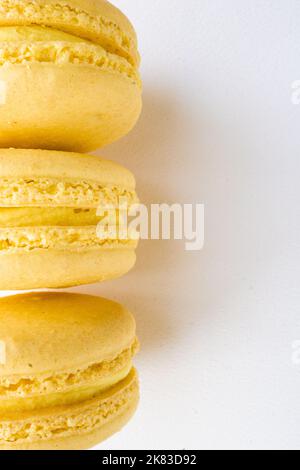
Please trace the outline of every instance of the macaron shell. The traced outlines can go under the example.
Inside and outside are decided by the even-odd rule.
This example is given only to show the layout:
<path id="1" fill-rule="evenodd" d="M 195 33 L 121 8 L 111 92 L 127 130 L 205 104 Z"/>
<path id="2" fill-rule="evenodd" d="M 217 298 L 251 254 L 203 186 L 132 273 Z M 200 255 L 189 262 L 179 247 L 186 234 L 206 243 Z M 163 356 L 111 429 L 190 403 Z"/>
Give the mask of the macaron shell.
<path id="1" fill-rule="evenodd" d="M 94 156 L 68 152 L 48 150 L 24 149 L 9 148 L 7 149 L 0 149 L 0 178 L 11 179 L 18 179 L 27 178 L 31 180 L 35 178 L 43 178 L 43 177 L 69 181 L 73 179 L 79 181 L 92 181 L 104 185 L 111 185 L 118 186 L 129 189 L 135 189 L 135 181 L 134 177 L 130 171 L 115 162 L 107 160 Z"/>
<path id="2" fill-rule="evenodd" d="M 26 451 L 35 450 L 39 451 L 48 450 L 89 450 L 106 440 L 115 434 L 121 431 L 124 426 L 128 423 L 135 413 L 138 405 L 138 399 L 121 414 L 106 424 L 91 433 L 62 438 L 54 439 L 47 441 L 20 444 L 0 445 L 0 450 L 6 451 L 13 450 L 22 450 Z"/>
<path id="3" fill-rule="evenodd" d="M 48 63 L 34 63 L 0 66 L 0 147 L 39 148 L 59 150 L 85 152 L 94 150 L 110 143 L 127 134 L 134 126 L 141 112 L 142 103 L 140 86 L 129 78 L 117 72 L 103 70 L 94 66 L 69 64 L 59 65 Z"/>
<path id="4" fill-rule="evenodd" d="M 19 415 L 15 422 L 11 420 L 0 421 L 0 433 L 2 428 L 9 429 L 11 425 L 14 430 L 26 428 L 27 439 L 22 438 L 13 442 L 4 442 L 0 438 L 0 450 L 85 450 L 93 447 L 122 429 L 135 412 L 139 401 L 139 387 L 137 374 L 134 368 L 127 378 L 122 382 L 98 397 L 83 403 L 71 406 L 48 409 L 32 414 Z M 59 433 L 56 427 L 57 426 L 62 436 L 57 437 Z M 57 435 L 54 439 L 50 437 L 53 434 Z"/>
<path id="5" fill-rule="evenodd" d="M 0 382 L 7 385 L 19 383 L 20 379 L 40 380 L 62 374 L 66 377 L 90 366 L 106 361 L 111 362 L 136 342 L 136 325 L 133 317 L 130 312 L 117 303 L 97 297 L 59 292 L 55 293 L 36 293 L 6 297 L 0 299 L 0 340 L 5 344 L 6 358 L 5 364 L 0 364 Z"/>
<path id="6" fill-rule="evenodd" d="M 0 445 L 0 450 L 25 450 L 23 451 L 37 450 L 89 450 L 106 440 L 115 434 L 121 431 L 124 426 L 128 423 L 135 413 L 138 405 L 138 397 L 131 405 L 126 408 L 122 414 L 118 415 L 115 419 L 110 421 L 98 429 L 88 434 L 77 435 L 65 438 L 54 439 L 47 441 L 20 444 Z"/>
<path id="7" fill-rule="evenodd" d="M 50 288 L 64 288 L 95 283 L 118 278 L 129 272 L 134 266 L 136 262 L 136 255 L 133 248 L 129 249 L 100 249 L 102 248 L 88 251 L 79 251 L 39 250 L 32 252 L 21 252 L 13 254 L 4 254 L 0 255 L 0 290 L 20 290 Z"/>

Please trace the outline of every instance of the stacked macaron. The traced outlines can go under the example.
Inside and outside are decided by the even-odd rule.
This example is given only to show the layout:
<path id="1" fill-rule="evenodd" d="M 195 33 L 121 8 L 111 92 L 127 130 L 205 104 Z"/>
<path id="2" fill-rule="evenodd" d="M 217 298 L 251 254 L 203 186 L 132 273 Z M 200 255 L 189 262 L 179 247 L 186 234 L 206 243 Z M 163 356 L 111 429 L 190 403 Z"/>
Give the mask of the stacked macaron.
<path id="1" fill-rule="evenodd" d="M 136 237 L 120 235 L 121 218 L 111 216 L 111 208 L 118 214 L 122 203 L 128 212 L 138 201 L 135 179 L 129 171 L 116 163 L 98 157 L 77 153 L 94 150 L 118 139 L 128 133 L 136 122 L 141 111 L 141 85 L 136 34 L 128 19 L 116 8 L 105 0 L 3 0 L 0 4 L 0 290 L 24 290 L 71 287 L 121 277 L 135 265 Z M 131 362 L 138 348 L 135 322 L 131 314 L 118 304 L 97 297 L 53 292 L 6 297 L 0 300 L 0 449 L 88 449 L 122 428 L 136 409 L 139 393 L 137 374 Z M 110 223 L 115 229 L 104 230 Z"/>
<path id="2" fill-rule="evenodd" d="M 63 449 L 79 450 L 91 447 L 120 429 L 125 424 L 135 411 L 139 397 L 137 374 L 132 365 L 132 360 L 138 348 L 134 319 L 128 311 L 117 304 L 97 297 L 72 294 L 43 293 L 14 296 L 0 299 L 0 337 L 5 338 L 6 352 L 6 362 L 0 369 L 0 405 L 1 409 L 0 430 L 0 450 L 26 450 Z"/>
<path id="3" fill-rule="evenodd" d="M 90 151 L 116 140 L 126 134 L 134 125 L 141 111 L 141 84 L 138 70 L 139 60 L 136 35 L 127 18 L 117 9 L 105 0 L 5 0 L 0 2 L 0 147 L 39 148 L 73 151 Z"/>

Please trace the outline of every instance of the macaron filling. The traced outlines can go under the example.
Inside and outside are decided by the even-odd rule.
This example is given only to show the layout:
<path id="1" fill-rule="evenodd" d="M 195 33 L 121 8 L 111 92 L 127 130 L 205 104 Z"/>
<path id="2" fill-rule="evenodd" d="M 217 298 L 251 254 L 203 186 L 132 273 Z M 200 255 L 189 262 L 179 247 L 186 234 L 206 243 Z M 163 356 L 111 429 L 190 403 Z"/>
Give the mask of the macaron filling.
<path id="1" fill-rule="evenodd" d="M 26 450 L 28 444 L 37 444 L 50 441 L 50 449 L 52 440 L 62 439 L 74 436 L 86 436 L 99 430 L 113 422 L 120 419 L 124 424 L 135 411 L 139 397 L 139 387 L 137 373 L 133 367 L 127 377 L 122 381 L 108 389 L 100 392 L 95 398 L 71 405 L 54 407 L 44 409 L 19 413 L 9 416 L 3 416 L 0 422 L 0 448 L 11 449 L 10 445 L 16 445 L 19 450 L 24 443 Z M 119 425 L 115 430 L 120 430 Z M 123 419 L 124 415 L 126 418 L 124 423 Z"/>
<path id="2" fill-rule="evenodd" d="M 137 240 L 129 237 L 118 238 L 118 231 L 113 228 L 104 232 L 104 236 L 99 236 L 96 226 L 89 227 L 47 227 L 4 229 L 0 227 L 0 251 L 6 254 L 11 253 L 16 253 L 19 249 L 22 253 L 40 249 L 45 250 L 85 250 L 83 251 L 102 248 L 116 248 L 135 249 L 137 245 Z"/>
<path id="3" fill-rule="evenodd" d="M 0 228 L 26 227 L 49 226 L 69 226 L 73 227 L 82 226 L 80 227 L 97 225 L 101 218 L 100 216 L 97 216 L 97 210 L 95 209 L 51 207 L 23 207 L 1 208 L 0 206 Z"/>
<path id="4" fill-rule="evenodd" d="M 114 73 L 118 73 L 128 78 L 140 86 L 141 82 L 137 70 L 124 58 L 106 51 L 101 45 L 96 45 L 89 41 L 55 29 L 39 26 L 8 26 L 6 27 L 0 27 L 0 65 L 13 64 L 22 64 L 30 62 L 47 63 L 51 63 L 59 65 L 69 64 L 78 65 L 93 66 Z"/>
<path id="5" fill-rule="evenodd" d="M 130 177 L 115 185 L 111 184 L 111 173 L 103 173 L 103 183 L 87 180 L 46 177 L 18 178 L 7 177 L 0 178 L 0 254 L 7 254 L 37 250 L 61 250 L 84 251 L 102 248 L 128 248 L 134 250 L 137 244 L 135 236 L 124 236 L 120 237 L 119 232 L 122 221 L 119 210 L 119 204 L 123 207 L 125 211 L 138 201 L 134 182 Z M 105 232 L 99 237 L 98 224 L 105 217 Z M 83 156 L 79 163 L 86 162 Z"/>
<path id="6" fill-rule="evenodd" d="M 128 376 L 132 369 L 132 361 L 121 370 L 104 377 L 99 377 L 96 383 L 89 386 L 85 385 L 66 392 L 61 392 L 44 395 L 39 395 L 30 397 L 1 399 L 0 401 L 0 414 L 11 413 L 40 409 L 58 406 L 66 406 L 92 399 L 101 393 L 107 390 L 122 381 Z"/>
<path id="7" fill-rule="evenodd" d="M 0 42 L 27 42 L 31 43 L 36 42 L 64 42 L 93 44 L 89 41 L 81 38 L 64 32 L 53 28 L 36 25 L 29 26 L 0 26 Z"/>
<path id="8" fill-rule="evenodd" d="M 97 209 L 63 208 L 40 208 L 0 208 L 0 252 L 31 251 L 35 249 L 54 249 L 58 250 L 73 249 L 97 249 L 104 246 L 109 247 L 122 246 L 136 248 L 135 237 L 129 237 L 119 236 L 122 221 L 119 218 L 119 211 L 111 215 L 103 209 L 103 215 L 97 215 Z M 104 219 L 105 225 L 105 237 L 99 235 L 97 228 L 102 219 Z"/>

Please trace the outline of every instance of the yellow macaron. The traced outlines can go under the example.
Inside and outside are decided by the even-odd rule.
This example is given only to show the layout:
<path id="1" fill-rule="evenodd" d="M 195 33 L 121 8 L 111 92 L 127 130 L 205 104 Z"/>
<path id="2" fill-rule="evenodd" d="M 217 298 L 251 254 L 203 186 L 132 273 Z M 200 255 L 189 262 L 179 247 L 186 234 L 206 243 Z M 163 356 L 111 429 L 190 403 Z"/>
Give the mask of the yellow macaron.
<path id="1" fill-rule="evenodd" d="M 0 343 L 1 347 L 0 368 L 0 450 L 85 449 L 92 447 L 121 429 L 135 411 L 139 397 L 139 390 L 137 374 L 132 364 L 132 360 L 138 348 L 138 343 L 134 318 L 127 310 L 118 304 L 98 297 L 63 293 L 44 293 L 13 296 L 0 299 Z"/>
<path id="2" fill-rule="evenodd" d="M 96 149 L 114 141 L 128 133 L 137 121 L 141 110 L 141 83 L 138 69 L 139 59 L 136 34 L 129 20 L 115 7 L 105 0 L 6 0 L 0 2 L 0 147 L 38 148 L 85 152 Z"/>
<path id="3" fill-rule="evenodd" d="M 94 156 L 70 153 L 41 150 L 32 150 L 8 149 L 0 151 L 0 289 L 7 290 L 66 287 L 95 282 L 118 277 L 128 272 L 135 265 L 137 240 L 125 233 L 120 234 L 121 223 L 118 212 L 113 209 L 119 205 L 126 211 L 138 201 L 135 186 L 135 179 L 129 171 L 115 163 Z M 104 225 L 99 232 L 99 222 Z"/>

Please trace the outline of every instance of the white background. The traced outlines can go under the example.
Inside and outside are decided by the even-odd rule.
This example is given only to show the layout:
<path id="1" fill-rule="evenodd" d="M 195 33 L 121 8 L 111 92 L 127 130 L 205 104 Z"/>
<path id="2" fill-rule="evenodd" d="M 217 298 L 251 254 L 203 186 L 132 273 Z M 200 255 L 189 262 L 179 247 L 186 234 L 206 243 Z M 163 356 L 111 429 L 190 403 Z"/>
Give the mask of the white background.
<path id="1" fill-rule="evenodd" d="M 292 83 L 300 78 L 300 0 L 114 0 L 115 4 L 128 14 L 138 31 L 144 83 L 144 111 L 138 126 L 128 137 L 98 153 L 126 165 L 137 177 L 140 198 L 146 203 L 157 202 L 204 203 L 206 207 L 206 243 L 203 252 L 186 253 L 183 242 L 141 242 L 136 270 L 118 281 L 72 290 L 110 297 L 126 304 L 136 315 L 142 348 L 136 363 L 141 375 L 142 395 L 139 412 L 125 430 L 101 445 L 99 449 L 279 449 L 300 448 L 300 365 L 292 363 L 293 342 L 300 339 L 299 156 L 300 134 L 300 106 L 291 104 Z"/>
<path id="2" fill-rule="evenodd" d="M 100 447 L 104 449 L 184 449 L 211 449 L 300 448 L 300 366 L 292 363 L 292 343 L 300 339 L 300 187 L 300 106 L 291 105 L 291 84 L 300 78 L 300 0 L 115 0 L 115 4 L 128 14 L 138 32 L 143 63 L 144 95 L 144 112 L 138 126 L 131 135 L 101 153 L 126 165 L 136 173 L 140 198 L 146 202 L 206 203 L 206 243 L 203 252 L 187 253 L 182 242 L 145 242 L 141 245 L 136 270 L 125 278 L 87 291 L 109 296 L 124 302 L 136 314 L 142 347 L 137 363 L 141 374 L 142 398 L 139 412 L 128 428 Z"/>

